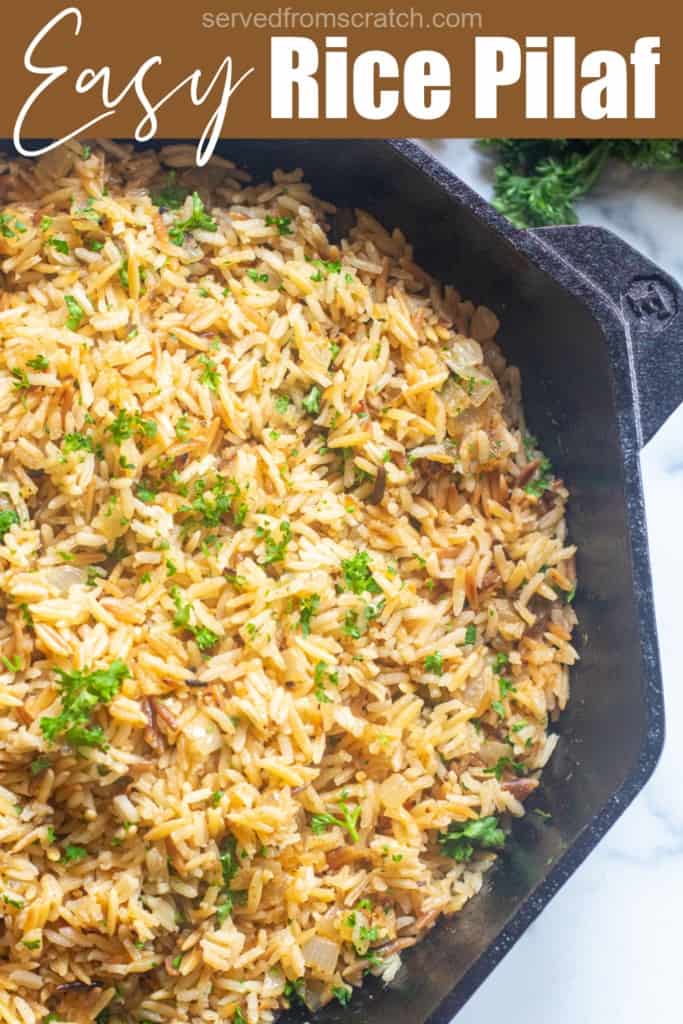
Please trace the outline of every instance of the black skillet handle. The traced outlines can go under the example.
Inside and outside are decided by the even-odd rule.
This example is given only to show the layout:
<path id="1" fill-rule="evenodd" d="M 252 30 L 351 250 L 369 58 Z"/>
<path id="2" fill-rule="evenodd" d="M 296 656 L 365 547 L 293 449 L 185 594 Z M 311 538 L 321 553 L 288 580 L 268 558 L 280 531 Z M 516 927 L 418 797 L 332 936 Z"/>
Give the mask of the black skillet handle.
<path id="1" fill-rule="evenodd" d="M 586 225 L 534 229 L 534 235 L 598 287 L 616 309 L 624 325 L 635 393 L 635 411 L 640 423 L 641 445 L 645 444 L 683 401 L 683 291 L 678 283 L 656 265 L 608 230 Z"/>

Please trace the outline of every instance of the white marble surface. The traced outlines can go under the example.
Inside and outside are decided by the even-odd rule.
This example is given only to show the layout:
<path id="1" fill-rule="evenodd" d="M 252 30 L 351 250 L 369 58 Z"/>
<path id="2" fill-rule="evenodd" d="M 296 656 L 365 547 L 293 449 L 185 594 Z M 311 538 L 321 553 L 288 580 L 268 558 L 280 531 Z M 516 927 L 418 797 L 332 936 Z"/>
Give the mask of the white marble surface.
<path id="1" fill-rule="evenodd" d="M 667 714 L 667 739 L 664 753 L 652 781 L 457 1017 L 457 1024 L 639 1024 L 677 1024 L 683 1018 L 681 988 L 683 893 L 683 786 L 680 779 L 683 756 L 683 688 L 681 678 L 683 546 L 675 540 L 683 509 L 683 410 L 681 406 L 644 450 L 642 463 Z M 683 173 L 661 175 L 615 167 L 579 209 L 580 221 L 609 227 L 683 281 Z M 473 188 L 490 197 L 492 161 L 467 140 L 439 140 L 425 144 Z"/>

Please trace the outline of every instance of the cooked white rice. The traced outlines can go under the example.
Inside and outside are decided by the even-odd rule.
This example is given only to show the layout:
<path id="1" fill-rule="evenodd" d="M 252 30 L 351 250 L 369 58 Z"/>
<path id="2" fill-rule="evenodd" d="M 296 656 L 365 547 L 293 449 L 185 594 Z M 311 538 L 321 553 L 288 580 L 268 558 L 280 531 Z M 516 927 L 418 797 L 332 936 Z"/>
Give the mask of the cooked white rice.
<path id="1" fill-rule="evenodd" d="M 314 1009 L 334 996 L 345 1002 L 366 971 L 392 978 L 402 950 L 478 891 L 511 816 L 518 816 L 557 740 L 548 727 L 568 700 L 575 548 L 566 542 L 565 489 L 524 429 L 518 375 L 496 346 L 497 316 L 431 279 L 414 262 L 406 240 L 363 213 L 339 247 L 325 235 L 331 206 L 313 197 L 299 173 L 274 173 L 273 184 L 254 186 L 225 159 L 198 173 L 191 146 L 144 154 L 105 142 L 93 152 L 69 145 L 36 162 L 2 163 L 0 181 L 0 589 L 5 613 L 0 628 L 0 896 L 5 924 L 0 940 L 0 1019 L 11 1022 L 102 1020 L 267 1023 L 297 997 Z"/>

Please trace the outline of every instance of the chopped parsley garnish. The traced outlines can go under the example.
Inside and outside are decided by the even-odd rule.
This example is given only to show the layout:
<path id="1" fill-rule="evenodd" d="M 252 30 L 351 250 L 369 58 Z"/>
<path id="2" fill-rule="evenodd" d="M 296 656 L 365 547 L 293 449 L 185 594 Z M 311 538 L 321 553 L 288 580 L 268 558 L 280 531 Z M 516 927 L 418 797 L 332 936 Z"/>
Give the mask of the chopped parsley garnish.
<path id="1" fill-rule="evenodd" d="M 173 620 L 173 625 L 178 628 L 184 628 L 189 625 L 190 615 L 192 609 L 192 605 L 183 601 L 181 592 L 179 587 L 174 586 L 171 591 L 171 596 L 175 606 L 176 610 Z"/>
<path id="2" fill-rule="evenodd" d="M 41 946 L 41 939 L 36 939 L 34 940 L 22 940 L 22 944 L 29 950 L 33 951 L 39 949 Z"/>
<path id="3" fill-rule="evenodd" d="M 472 645 L 476 643 L 477 635 L 476 627 L 471 624 L 467 626 L 465 633 L 465 638 L 464 643 L 467 645 Z"/>
<path id="4" fill-rule="evenodd" d="M 211 798 L 211 804 L 215 807 L 219 805 L 225 794 L 223 790 L 217 790 L 212 793 Z"/>
<path id="5" fill-rule="evenodd" d="M 228 570 L 225 574 L 226 581 L 230 583 L 238 589 L 242 588 L 246 585 L 247 581 L 245 577 L 234 573 L 229 571 Z"/>
<path id="6" fill-rule="evenodd" d="M 361 925 L 358 932 L 360 940 L 363 944 L 377 941 L 379 934 L 377 927 L 368 927 Z"/>
<path id="7" fill-rule="evenodd" d="M 169 237 L 174 244 L 180 246 L 184 244 L 186 233 L 195 230 L 204 230 L 216 233 L 218 226 L 211 216 L 205 212 L 204 204 L 197 192 L 192 192 L 192 212 L 186 220 L 177 222 L 168 230 Z"/>
<path id="8" fill-rule="evenodd" d="M 87 849 L 81 846 L 74 844 L 68 844 L 65 848 L 62 854 L 62 861 L 66 863 L 76 863 L 84 859 L 88 853 Z"/>
<path id="9" fill-rule="evenodd" d="M 470 861 L 476 850 L 500 850 L 505 844 L 505 833 L 498 826 L 498 818 L 493 815 L 467 822 L 452 822 L 448 827 L 447 831 L 438 835 L 438 842 L 444 855 L 458 862 L 465 862 Z"/>
<path id="10" fill-rule="evenodd" d="M 192 629 L 196 643 L 200 651 L 204 652 L 214 646 L 219 640 L 219 636 L 214 632 L 205 626 L 199 627 L 194 626 Z"/>
<path id="11" fill-rule="evenodd" d="M 284 560 L 288 546 L 292 536 L 290 523 L 284 519 L 279 525 L 280 535 L 280 540 L 276 541 L 269 529 L 259 526 L 256 531 L 256 537 L 264 540 L 265 548 L 265 555 L 260 564 L 264 566 L 276 563 Z"/>
<path id="12" fill-rule="evenodd" d="M 304 978 L 302 977 L 293 981 L 287 980 L 284 986 L 283 992 L 283 996 L 287 999 L 290 1004 L 295 1003 L 304 1004 Z"/>
<path id="13" fill-rule="evenodd" d="M 15 238 L 17 232 L 22 233 L 26 231 L 25 225 L 15 217 L 7 214 L 0 214 L 0 235 L 6 238 Z M 13 228 L 9 225 L 14 224 Z"/>
<path id="14" fill-rule="evenodd" d="M 524 764 L 520 762 L 515 761 L 508 756 L 499 758 L 494 766 L 484 769 L 484 773 L 494 775 L 497 781 L 501 781 L 506 770 L 509 770 L 519 777 L 525 776 L 526 770 Z"/>
<path id="15" fill-rule="evenodd" d="M 236 840 L 233 836 L 229 836 L 224 843 L 219 856 L 224 887 L 229 887 L 230 883 L 236 875 L 239 868 L 239 860 L 237 856 L 237 845 Z"/>
<path id="16" fill-rule="evenodd" d="M 247 275 L 252 281 L 257 282 L 267 283 L 269 281 L 269 277 L 268 273 L 263 272 L 259 272 L 253 269 L 247 270 Z"/>
<path id="17" fill-rule="evenodd" d="M 64 240 L 54 236 L 46 240 L 46 244 L 50 246 L 62 254 L 67 255 L 69 252 L 69 244 Z"/>
<path id="18" fill-rule="evenodd" d="M 66 329 L 73 331 L 77 331 L 85 316 L 84 310 L 72 295 L 66 295 L 64 299 L 67 310 L 69 315 L 66 321 Z"/>
<path id="19" fill-rule="evenodd" d="M 65 453 L 70 453 L 78 451 L 83 451 L 94 452 L 94 443 L 91 437 L 79 432 L 70 432 L 65 435 L 62 444 L 62 451 Z"/>
<path id="20" fill-rule="evenodd" d="M 516 692 L 516 689 L 513 683 L 513 681 L 506 677 L 500 676 L 498 679 L 499 689 L 501 698 L 504 698 L 510 694 Z"/>
<path id="21" fill-rule="evenodd" d="M 317 594 L 313 594 L 301 599 L 300 604 L 299 624 L 303 634 L 306 637 L 310 635 L 311 627 L 311 619 L 317 613 L 320 602 L 320 596 Z"/>
<path id="22" fill-rule="evenodd" d="M 11 375 L 13 379 L 13 388 L 18 391 L 30 389 L 31 385 L 26 371 L 19 368 L 13 368 L 11 371 Z"/>
<path id="23" fill-rule="evenodd" d="M 246 503 L 242 499 L 242 489 L 234 478 L 227 479 L 218 475 L 211 486 L 203 479 L 198 480 L 195 485 L 193 499 L 190 505 L 182 506 L 180 512 L 195 513 L 189 522 L 196 522 L 207 528 L 213 528 L 221 524 L 230 514 L 236 527 L 243 525 L 248 509 Z"/>
<path id="24" fill-rule="evenodd" d="M 532 813 L 539 817 L 541 820 L 548 821 L 552 820 L 552 814 L 543 810 L 539 808 L 533 808 Z"/>
<path id="25" fill-rule="evenodd" d="M 219 636 L 207 627 L 189 624 L 193 604 L 184 602 L 179 588 L 175 585 L 170 592 L 176 609 L 173 620 L 173 625 L 177 628 L 187 629 L 193 634 L 199 650 L 203 652 L 214 646 L 219 641 Z"/>
<path id="26" fill-rule="evenodd" d="M 156 492 L 151 485 L 141 483 L 137 488 L 135 492 L 137 498 L 143 502 L 148 504 L 154 502 L 156 496 Z"/>
<path id="27" fill-rule="evenodd" d="M 353 992 L 352 988 L 349 986 L 332 987 L 332 992 L 335 997 L 342 1006 L 348 1005 L 352 996 Z"/>
<path id="28" fill-rule="evenodd" d="M 314 693 L 316 698 L 319 703 L 331 703 L 331 699 L 328 694 L 323 683 L 319 683 L 319 684 L 315 686 Z"/>
<path id="29" fill-rule="evenodd" d="M 7 905 L 19 910 L 23 908 L 24 904 L 23 900 L 16 898 L 3 894 L 2 899 L 3 904 Z"/>
<path id="30" fill-rule="evenodd" d="M 168 175 L 164 187 L 158 192 L 153 194 L 151 198 L 154 205 L 167 208 L 172 210 L 176 210 L 181 208 L 189 194 L 189 189 L 176 184 L 176 173 L 172 170 Z"/>
<path id="31" fill-rule="evenodd" d="M 293 234 L 291 227 L 291 217 L 285 216 L 273 216 L 268 214 L 265 218 L 265 224 L 268 226 L 276 226 L 278 231 L 279 235 L 284 236 Z"/>
<path id="32" fill-rule="evenodd" d="M 443 657 L 439 651 L 429 655 L 425 658 L 424 665 L 425 671 L 432 673 L 439 676 L 443 675 Z"/>
<path id="33" fill-rule="evenodd" d="M 498 652 L 495 657 L 493 663 L 493 671 L 497 674 L 502 672 L 505 667 L 509 664 L 509 658 L 507 654 L 503 652 Z"/>
<path id="34" fill-rule="evenodd" d="M 316 416 L 320 413 L 320 408 L 321 392 L 318 387 L 314 385 L 306 397 L 302 400 L 302 405 L 304 409 L 309 415 Z"/>
<path id="35" fill-rule="evenodd" d="M 13 525 L 18 525 L 20 521 L 17 512 L 13 509 L 2 509 L 0 512 L 0 542 L 2 541 L 7 533 Z"/>
<path id="36" fill-rule="evenodd" d="M 321 703 L 330 703 L 331 699 L 328 695 L 324 685 L 326 676 L 334 686 L 338 686 L 338 673 L 335 671 L 330 672 L 326 662 L 319 661 L 316 665 L 314 671 L 314 680 L 315 686 L 314 693 L 317 700 Z"/>
<path id="37" fill-rule="evenodd" d="M 326 273 L 341 273 L 341 264 L 339 260 L 335 259 L 307 259 L 311 266 L 315 266 L 318 268 L 317 273 L 312 273 L 310 277 L 310 281 L 322 281 L 325 277 Z"/>
<path id="38" fill-rule="evenodd" d="M 46 371 L 49 367 L 49 363 L 46 357 L 41 354 L 33 358 L 28 360 L 26 365 L 30 368 L 37 371 Z"/>
<path id="39" fill-rule="evenodd" d="M 454 380 L 465 390 L 467 395 L 471 396 L 474 392 L 476 381 L 475 377 L 471 376 L 464 377 L 456 372 L 452 374 Z"/>
<path id="40" fill-rule="evenodd" d="M 350 610 L 346 612 L 344 621 L 343 630 L 344 634 L 354 639 L 360 639 L 362 632 L 358 624 L 358 613 L 354 611 Z"/>
<path id="41" fill-rule="evenodd" d="M 365 954 L 361 954 L 356 950 L 357 954 L 365 959 L 371 967 L 379 967 L 384 963 L 383 959 L 377 953 L 372 950 L 368 950 Z"/>
<path id="42" fill-rule="evenodd" d="M 217 392 L 220 381 L 217 365 L 209 356 L 203 354 L 198 358 L 203 367 L 203 370 L 200 376 L 200 382 L 206 386 L 212 391 Z"/>
<path id="43" fill-rule="evenodd" d="M 41 231 L 45 232 L 50 228 L 53 222 L 53 218 L 47 216 L 43 216 L 40 221 L 39 227 Z"/>
<path id="44" fill-rule="evenodd" d="M 536 472 L 534 477 L 524 488 L 525 493 L 539 498 L 545 491 L 551 488 L 553 480 L 553 471 L 551 463 L 547 458 L 543 458 Z"/>
<path id="45" fill-rule="evenodd" d="M 186 414 L 182 414 L 178 419 L 175 425 L 175 431 L 176 437 L 180 440 L 184 440 L 189 434 L 191 430 L 191 426 L 189 418 Z"/>
<path id="46" fill-rule="evenodd" d="M 382 591 L 374 578 L 369 567 L 369 554 L 365 551 L 360 551 L 350 559 L 343 560 L 341 564 L 347 588 L 357 595 L 368 593 L 378 594 Z"/>
<path id="47" fill-rule="evenodd" d="M 40 774 L 51 766 L 50 760 L 46 757 L 37 757 L 30 764 L 30 769 L 31 775 L 35 777 Z"/>
<path id="48" fill-rule="evenodd" d="M 330 681 L 336 686 L 338 683 L 338 675 L 337 671 L 330 672 L 329 668 L 325 662 L 320 661 L 315 665 L 314 672 L 314 680 L 316 684 L 323 682 L 326 675 L 328 676 Z"/>
<path id="49" fill-rule="evenodd" d="M 84 746 L 107 747 L 102 727 L 89 725 L 91 712 L 100 704 L 109 702 L 119 691 L 122 681 L 130 676 L 130 671 L 124 663 L 117 659 L 108 668 L 95 671 L 55 669 L 62 703 L 62 711 L 58 716 L 40 718 L 40 728 L 46 740 L 54 743 L 60 736 L 73 747 Z"/>
<path id="50" fill-rule="evenodd" d="M 230 893 L 226 893 L 216 907 L 216 923 L 219 928 L 223 925 L 227 918 L 231 915 L 233 907 L 233 899 Z"/>
<path id="51" fill-rule="evenodd" d="M 346 795 L 345 790 L 338 802 L 342 817 L 336 817 L 329 813 L 314 814 L 311 819 L 311 828 L 314 834 L 321 835 L 329 826 L 338 826 L 345 830 L 354 844 L 359 841 L 357 826 L 361 813 L 361 806 L 351 808 L 346 801 Z"/>
<path id="52" fill-rule="evenodd" d="M 81 159 L 86 162 L 90 157 L 92 153 L 92 148 L 88 145 L 83 145 L 81 153 Z"/>
<path id="53" fill-rule="evenodd" d="M 100 240 L 94 239 L 90 239 L 87 243 L 87 248 L 91 251 L 96 252 L 100 252 L 104 247 L 104 243 Z"/>
<path id="54" fill-rule="evenodd" d="M 284 415 L 288 410 L 292 400 L 286 395 L 277 395 L 274 401 L 275 409 L 280 415 Z"/>
<path id="55" fill-rule="evenodd" d="M 120 445 L 123 441 L 136 435 L 152 439 L 156 436 L 158 428 L 155 420 L 146 420 L 138 413 L 129 413 L 126 409 L 121 409 L 107 429 L 116 444 Z"/>

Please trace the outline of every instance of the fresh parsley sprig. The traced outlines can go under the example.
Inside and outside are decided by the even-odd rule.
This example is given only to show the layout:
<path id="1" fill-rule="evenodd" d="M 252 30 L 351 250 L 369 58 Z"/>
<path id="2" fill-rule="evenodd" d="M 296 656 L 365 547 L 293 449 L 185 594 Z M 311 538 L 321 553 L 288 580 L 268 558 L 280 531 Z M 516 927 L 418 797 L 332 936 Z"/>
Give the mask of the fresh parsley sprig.
<path id="1" fill-rule="evenodd" d="M 500 850 L 505 844 L 505 834 L 498 824 L 498 818 L 493 815 L 465 822 L 452 822 L 446 831 L 438 836 L 438 841 L 443 854 L 459 863 L 471 860 L 476 850 Z"/>
<path id="2" fill-rule="evenodd" d="M 638 168 L 672 170 L 683 168 L 681 140 L 632 139 L 582 140 L 560 139 L 483 139 L 480 144 L 492 151 L 498 162 L 495 173 L 494 206 L 518 227 L 532 227 L 553 224 L 571 224 L 577 221 L 575 203 L 593 188 L 609 160 L 618 159 Z"/>
<path id="3" fill-rule="evenodd" d="M 360 841 L 357 826 L 361 813 L 361 806 L 351 808 L 346 801 L 347 793 L 343 791 L 338 803 L 341 814 L 341 818 L 326 812 L 313 815 L 311 819 L 311 828 L 314 834 L 321 835 L 329 826 L 337 826 L 347 831 L 352 843 Z"/>
<path id="4" fill-rule="evenodd" d="M 196 230 L 203 230 L 215 233 L 218 229 L 218 225 L 210 215 L 206 213 L 203 202 L 197 192 L 192 192 L 192 211 L 189 217 L 184 220 L 176 222 L 168 231 L 169 238 L 175 245 L 182 246 L 187 233 Z"/>
<path id="5" fill-rule="evenodd" d="M 105 748 L 106 742 L 102 727 L 90 725 L 90 717 L 93 710 L 103 703 L 107 703 L 117 694 L 124 679 L 130 677 L 130 671 L 124 663 L 117 659 L 108 668 L 91 671 L 56 668 L 55 672 L 62 702 L 62 712 L 55 717 L 41 717 L 40 728 L 46 740 L 53 743 L 60 737 L 73 747 L 83 746 Z"/>

